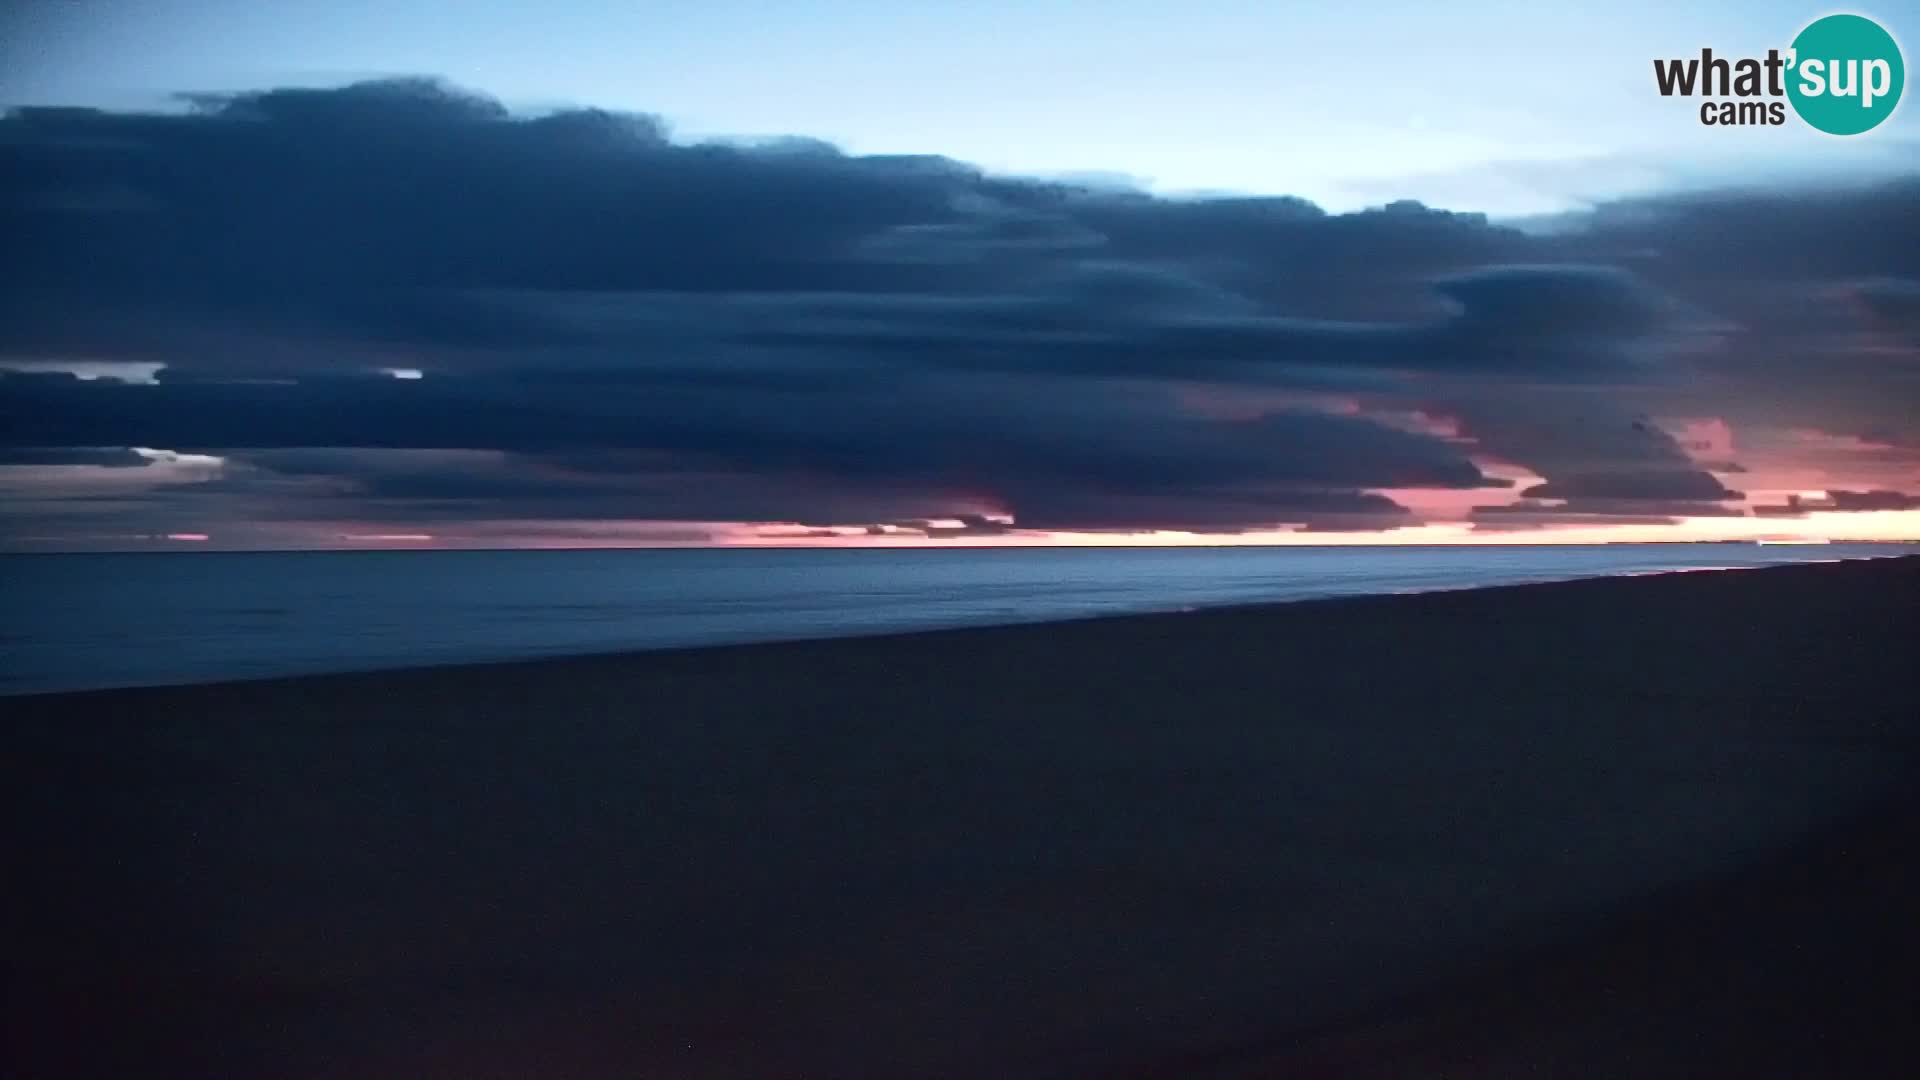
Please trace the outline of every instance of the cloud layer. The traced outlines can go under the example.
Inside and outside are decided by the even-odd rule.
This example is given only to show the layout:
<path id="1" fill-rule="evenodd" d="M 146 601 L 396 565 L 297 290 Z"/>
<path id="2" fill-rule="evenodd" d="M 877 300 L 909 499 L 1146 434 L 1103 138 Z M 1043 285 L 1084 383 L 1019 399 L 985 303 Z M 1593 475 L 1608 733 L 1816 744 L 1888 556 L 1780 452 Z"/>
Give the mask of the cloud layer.
<path id="1" fill-rule="evenodd" d="M 810 139 L 682 145 L 652 119 L 576 109 L 531 117 L 427 81 L 204 98 L 166 116 L 30 108 L 0 119 L 0 211 L 10 243 L 0 261 L 0 367 L 39 367 L 0 376 L 0 471 L 12 476 L 6 532 L 56 533 L 71 519 L 143 531 L 192 520 L 765 522 L 954 535 L 1019 530 L 1386 529 L 1423 521 L 1422 493 L 1483 492 L 1482 528 L 1745 513 L 1724 475 L 1794 464 L 1794 444 L 1851 439 L 1883 450 L 1871 475 L 1828 470 L 1833 487 L 1876 495 L 1920 488 L 1920 181 L 1843 190 L 1721 193 L 1607 205 L 1547 233 L 1404 203 L 1342 216 L 1287 198 L 1175 199 L 987 175 L 945 158 L 852 157 Z M 102 501 L 72 468 L 138 465 L 128 446 L 216 455 L 225 465 L 186 484 L 156 479 Z M 165 364 L 151 386 L 44 371 L 84 364 Z M 1731 446 L 1693 447 L 1681 436 L 1702 417 L 1733 433 Z"/>

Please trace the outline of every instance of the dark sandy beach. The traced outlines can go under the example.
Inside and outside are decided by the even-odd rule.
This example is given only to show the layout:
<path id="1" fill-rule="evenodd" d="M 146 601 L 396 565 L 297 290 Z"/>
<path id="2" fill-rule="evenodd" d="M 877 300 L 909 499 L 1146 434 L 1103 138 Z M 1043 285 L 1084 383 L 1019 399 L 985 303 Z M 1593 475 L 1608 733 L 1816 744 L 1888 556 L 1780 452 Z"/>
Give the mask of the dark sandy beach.
<path id="1" fill-rule="evenodd" d="M 1896 1076 L 1912 1070 L 1920 837 L 1912 792 L 1920 632 L 1920 559 L 1568 583 L 892 637 L 6 700 L 7 1075 L 261 1077 L 1125 1077 Z"/>

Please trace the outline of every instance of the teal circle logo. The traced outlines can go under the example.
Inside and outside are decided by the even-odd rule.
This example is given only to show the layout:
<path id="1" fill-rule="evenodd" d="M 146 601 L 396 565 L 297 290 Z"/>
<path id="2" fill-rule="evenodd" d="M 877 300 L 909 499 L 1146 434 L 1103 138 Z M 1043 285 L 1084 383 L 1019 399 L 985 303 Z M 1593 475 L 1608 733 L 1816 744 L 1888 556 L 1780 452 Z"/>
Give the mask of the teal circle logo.
<path id="1" fill-rule="evenodd" d="M 1852 14 L 1836 14 L 1820 18 L 1803 29 L 1794 40 L 1787 94 L 1796 113 L 1813 128 L 1834 135 L 1856 135 L 1874 128 L 1894 112 L 1904 87 L 1904 61 L 1898 45 L 1887 31 L 1870 19 Z"/>

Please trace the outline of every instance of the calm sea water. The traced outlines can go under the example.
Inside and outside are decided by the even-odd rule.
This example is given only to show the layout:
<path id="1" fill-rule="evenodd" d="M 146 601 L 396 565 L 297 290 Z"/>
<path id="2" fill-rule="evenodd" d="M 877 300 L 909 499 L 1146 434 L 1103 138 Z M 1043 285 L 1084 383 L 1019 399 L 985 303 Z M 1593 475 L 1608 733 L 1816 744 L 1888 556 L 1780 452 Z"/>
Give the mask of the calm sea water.
<path id="1" fill-rule="evenodd" d="M 965 625 L 1010 623 L 1341 595 L 1414 591 L 1681 569 L 1748 566 L 1913 553 L 1920 548 L 1884 545 L 1131 549 L 698 550 L 0 555 L 0 693 L 13 694 L 768 640 L 825 637 Z"/>

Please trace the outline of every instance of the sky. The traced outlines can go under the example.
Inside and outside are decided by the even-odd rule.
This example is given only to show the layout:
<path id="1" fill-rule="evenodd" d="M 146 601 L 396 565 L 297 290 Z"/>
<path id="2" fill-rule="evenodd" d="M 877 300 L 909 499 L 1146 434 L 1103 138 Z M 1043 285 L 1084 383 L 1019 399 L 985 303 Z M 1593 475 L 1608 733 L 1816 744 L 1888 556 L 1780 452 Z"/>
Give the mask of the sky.
<path id="1" fill-rule="evenodd" d="M 13 3 L 0 25 L 0 188 L 8 244 L 0 275 L 0 545 L 17 549 L 670 544 L 1366 543 L 1920 537 L 1920 114 L 1908 106 L 1864 136 L 1829 137 L 1804 126 L 1704 127 L 1695 102 L 1657 94 L 1654 58 L 1763 55 L 1826 10 L 1785 3 L 1607 5 L 1584 12 L 1497 4 L 1047 3 L 249 3 Z M 1860 8 L 1901 36 L 1905 12 Z"/>
<path id="2" fill-rule="evenodd" d="M 1899 169 L 1920 137 L 1920 115 L 1909 111 L 1841 157 L 1805 128 L 1742 139 L 1707 139 L 1692 111 L 1651 93 L 1651 59 L 1696 54 L 1761 55 L 1827 9 L 1787 0 L 1627 1 L 1575 10 L 1559 4 L 1202 0 L 1177 6 L 1145 0 L 781 0 L 441 0 L 28 0 L 12 4 L 0 53 L 0 102 L 159 107 L 181 92 L 229 92 L 431 74 L 526 109 L 582 105 L 659 114 L 682 137 L 806 134 L 858 154 L 936 154 L 1023 175 L 1117 174 L 1157 190 L 1297 195 L 1339 212 L 1404 197 L 1492 215 L 1552 212 L 1601 198 L 1737 179 L 1750 170 L 1839 176 Z M 1885 22 L 1899 32 L 1903 5 L 1886 5 Z"/>

